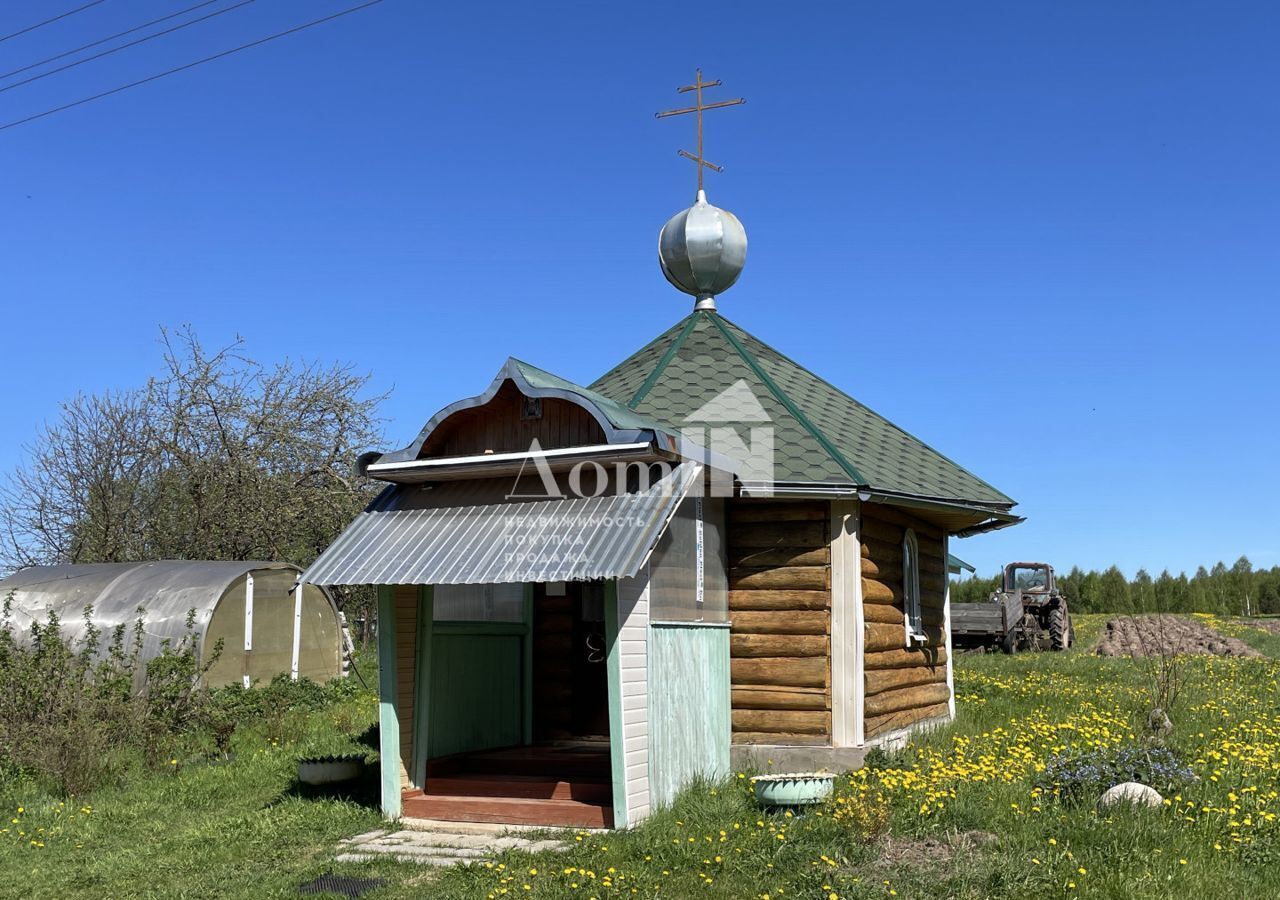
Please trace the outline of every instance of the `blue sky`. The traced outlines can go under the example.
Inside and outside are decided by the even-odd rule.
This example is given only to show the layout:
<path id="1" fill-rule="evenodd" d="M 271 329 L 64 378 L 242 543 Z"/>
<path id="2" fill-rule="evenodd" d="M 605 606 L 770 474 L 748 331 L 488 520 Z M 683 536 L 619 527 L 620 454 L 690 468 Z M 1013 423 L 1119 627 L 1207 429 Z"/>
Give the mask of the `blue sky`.
<path id="1" fill-rule="evenodd" d="M 389 444 L 403 446 L 439 406 L 480 390 L 510 354 L 586 383 L 685 314 L 691 303 L 664 283 L 654 260 L 657 228 L 692 198 L 691 121 L 654 119 L 699 66 L 747 105 L 708 115 L 706 156 L 727 168 L 708 180 L 710 199 L 740 215 L 752 242 L 745 275 L 721 300 L 722 313 L 1017 498 L 1028 523 L 954 547 L 986 572 L 1010 558 L 1045 558 L 1059 565 L 1190 568 L 1247 553 L 1256 564 L 1280 564 L 1277 288 L 1280 283 L 1280 127 L 1276 126 L 1280 12 L 1270 3 L 603 3 L 435 4 L 389 0 L 362 13 L 0 134 L 0 299 L 5 313 L 2 469 L 66 396 L 136 385 L 159 366 L 158 326 L 192 323 L 208 345 L 243 336 L 256 357 L 339 359 L 371 372 L 387 402 Z M 202 25 L 0 95 L 0 125 L 345 7 L 355 0 L 260 0 Z M 3 72 L 188 5 L 178 0 L 113 1 L 0 45 Z M 49 1 L 4 4 L 0 35 L 79 4 Z"/>

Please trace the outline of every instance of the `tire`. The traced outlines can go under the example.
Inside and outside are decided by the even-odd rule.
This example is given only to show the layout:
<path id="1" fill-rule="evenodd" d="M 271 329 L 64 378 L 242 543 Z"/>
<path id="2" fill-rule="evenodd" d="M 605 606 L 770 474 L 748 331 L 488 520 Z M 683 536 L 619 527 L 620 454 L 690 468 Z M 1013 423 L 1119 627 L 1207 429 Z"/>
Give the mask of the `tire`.
<path id="1" fill-rule="evenodd" d="M 1048 617 L 1048 627 L 1051 649 L 1055 651 L 1064 651 L 1071 645 L 1070 623 L 1068 614 L 1065 608 L 1060 605 L 1050 610 Z"/>
<path id="2" fill-rule="evenodd" d="M 1010 655 L 1016 652 L 1017 646 L 1017 639 L 1016 628 L 1012 628 L 1004 634 L 999 643 L 1000 649 L 1006 654 Z"/>

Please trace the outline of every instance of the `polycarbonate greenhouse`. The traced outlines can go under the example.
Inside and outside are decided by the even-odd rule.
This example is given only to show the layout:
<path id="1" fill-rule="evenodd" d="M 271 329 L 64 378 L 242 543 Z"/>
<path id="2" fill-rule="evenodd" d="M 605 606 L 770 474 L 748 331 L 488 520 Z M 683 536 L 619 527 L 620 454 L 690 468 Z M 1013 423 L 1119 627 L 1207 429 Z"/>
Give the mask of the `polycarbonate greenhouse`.
<path id="1" fill-rule="evenodd" d="M 198 639 L 203 664 L 213 660 L 205 678 L 208 687 L 269 681 L 281 673 L 322 682 L 343 674 L 343 632 L 338 610 L 327 589 L 308 584 L 295 591 L 299 569 L 287 563 L 252 561 L 156 561 L 137 563 L 116 563 L 27 567 L 0 581 L 0 601 L 11 598 L 10 622 L 17 637 L 29 636 L 31 624 L 57 614 L 63 636 L 79 642 L 86 630 L 85 611 L 87 606 L 105 645 L 118 624 L 132 630 L 139 617 L 145 623 L 141 654 L 144 661 L 158 655 L 166 639 L 176 646 L 188 633 L 187 616 L 194 611 L 194 633 Z M 221 640 L 221 650 L 214 659 L 213 650 Z"/>

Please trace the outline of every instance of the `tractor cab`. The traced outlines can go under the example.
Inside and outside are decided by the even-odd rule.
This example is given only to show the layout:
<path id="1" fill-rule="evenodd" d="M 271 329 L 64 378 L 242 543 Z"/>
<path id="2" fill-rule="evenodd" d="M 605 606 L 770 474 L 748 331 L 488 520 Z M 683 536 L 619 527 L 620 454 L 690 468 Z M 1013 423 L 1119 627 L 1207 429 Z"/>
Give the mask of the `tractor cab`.
<path id="1" fill-rule="evenodd" d="M 1007 593 L 1019 592 L 1035 594 L 1053 594 L 1055 586 L 1052 567 L 1044 563 L 1015 562 L 1007 565 L 1004 570 L 1003 591 Z"/>

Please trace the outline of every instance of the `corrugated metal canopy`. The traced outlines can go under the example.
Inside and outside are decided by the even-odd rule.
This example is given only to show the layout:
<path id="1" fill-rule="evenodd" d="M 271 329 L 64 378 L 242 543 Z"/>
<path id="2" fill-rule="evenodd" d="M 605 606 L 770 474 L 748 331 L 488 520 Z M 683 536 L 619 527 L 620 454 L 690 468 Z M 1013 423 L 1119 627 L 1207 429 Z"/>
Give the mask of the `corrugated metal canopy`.
<path id="1" fill-rule="evenodd" d="M 644 491 L 555 499 L 507 498 L 512 483 L 502 480 L 442 483 L 427 491 L 405 486 L 390 487 L 303 573 L 302 581 L 321 585 L 530 583 L 628 577 L 637 573 L 680 503 L 702 472 L 700 464 L 685 462 Z"/>

